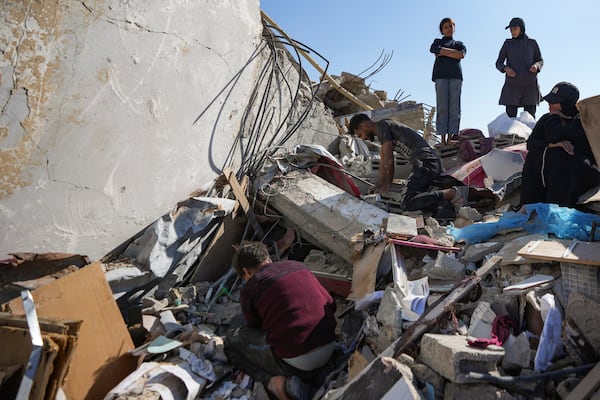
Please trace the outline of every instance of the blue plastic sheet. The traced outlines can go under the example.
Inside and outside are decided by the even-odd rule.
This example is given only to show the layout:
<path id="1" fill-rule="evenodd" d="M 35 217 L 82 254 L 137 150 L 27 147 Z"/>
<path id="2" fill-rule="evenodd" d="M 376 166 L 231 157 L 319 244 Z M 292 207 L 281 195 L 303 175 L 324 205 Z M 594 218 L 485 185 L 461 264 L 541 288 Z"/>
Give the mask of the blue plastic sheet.
<path id="1" fill-rule="evenodd" d="M 524 206 L 525 213 L 515 212 L 505 212 L 498 221 L 494 222 L 472 224 L 462 228 L 457 228 L 450 225 L 447 229 L 447 233 L 454 237 L 455 241 L 468 244 L 486 241 L 501 232 L 521 228 L 529 233 L 552 234 L 561 239 L 576 239 L 584 241 L 597 240 L 600 236 L 600 228 L 595 234 L 594 238 L 591 238 L 592 223 L 595 221 L 600 224 L 600 216 L 583 212 L 567 207 L 561 207 L 555 204 L 535 203 Z"/>

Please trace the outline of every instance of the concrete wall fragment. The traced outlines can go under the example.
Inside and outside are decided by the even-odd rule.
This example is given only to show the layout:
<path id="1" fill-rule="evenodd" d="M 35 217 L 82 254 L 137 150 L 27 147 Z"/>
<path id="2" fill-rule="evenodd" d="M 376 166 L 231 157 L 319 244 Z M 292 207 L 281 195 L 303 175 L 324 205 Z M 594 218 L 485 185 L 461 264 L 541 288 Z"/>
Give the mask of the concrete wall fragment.
<path id="1" fill-rule="evenodd" d="M 93 0 L 85 1 L 42 1 L 24 0 L 0 4 L 0 143 L 0 223 L 4 228 L 0 236 L 0 253 L 61 251 L 84 254 L 97 259 L 145 227 L 195 190 L 210 183 L 227 164 L 239 168 L 244 148 L 245 123 L 252 99 L 266 84 L 258 79 L 275 50 L 263 41 L 258 0 L 226 1 Z M 290 113 L 292 98 L 286 88 L 294 86 L 293 65 L 283 68 L 291 85 L 277 86 L 268 102 L 273 111 L 260 134 L 272 134 L 282 125 L 281 136 L 293 121 L 283 122 L 289 114 L 297 117 L 305 111 L 296 105 Z M 309 140 L 329 125 L 327 112 L 317 107 L 308 112 Z"/>

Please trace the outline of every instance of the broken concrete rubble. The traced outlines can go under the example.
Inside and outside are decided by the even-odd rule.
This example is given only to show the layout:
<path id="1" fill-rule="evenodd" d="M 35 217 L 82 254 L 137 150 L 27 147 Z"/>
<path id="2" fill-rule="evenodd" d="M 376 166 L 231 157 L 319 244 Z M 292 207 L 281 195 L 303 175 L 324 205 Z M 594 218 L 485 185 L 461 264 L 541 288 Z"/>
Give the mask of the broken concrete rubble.
<path id="1" fill-rule="evenodd" d="M 51 310 L 53 318 L 80 318 L 84 321 L 66 380 L 53 382 L 72 398 L 220 398 L 267 398 L 266 389 L 230 364 L 222 349 L 222 335 L 239 323 L 239 289 L 243 284 L 230 267 L 231 246 L 246 238 L 268 242 L 274 259 L 302 260 L 337 300 L 339 329 L 336 351 L 324 371 L 315 398 L 521 398 L 523 394 L 552 398 L 554 388 L 563 383 L 563 392 L 595 394 L 600 379 L 597 368 L 591 367 L 600 360 L 594 315 L 581 309 L 597 310 L 598 282 L 593 279 L 600 265 L 594 231 L 597 215 L 589 215 L 557 244 L 549 236 L 562 236 L 552 229 L 526 236 L 524 228 L 534 215 L 516 215 L 520 226 L 493 224 L 518 204 L 509 202 L 509 195 L 518 191 L 518 168 L 497 161 L 522 159 L 523 146 L 490 152 L 465 164 L 460 159 L 458 144 L 438 148 L 449 176 L 477 188 L 482 201 L 460 210 L 461 222 L 436 221 L 428 215 L 405 213 L 399 207 L 408 163 L 397 154 L 398 194 L 372 202 L 360 197 L 378 170 L 377 157 L 358 144 L 346 159 L 335 143 L 349 113 L 359 111 L 344 100 L 335 100 L 330 87 L 321 86 L 338 124 L 327 114 L 328 130 L 336 140 L 320 149 L 310 140 L 289 151 L 279 141 L 262 148 L 252 141 L 238 169 L 225 168 L 212 186 L 192 195 L 105 256 L 101 263 L 83 267 L 80 256 L 52 268 L 44 263 L 33 278 L 8 261 L 1 272 L 5 307 L 17 314 L 20 305 L 14 296 L 23 286 L 32 289 L 40 312 Z M 341 85 L 371 107 L 371 117 L 400 119 L 427 135 L 432 115 L 418 102 L 386 103 L 384 93 L 370 93 L 363 80 L 342 72 Z M 553 338 L 565 334 L 564 351 L 545 356 L 543 373 L 537 372 L 535 359 L 550 349 L 545 339 L 547 310 L 540 303 L 551 293 L 556 294 L 556 308 L 566 309 L 564 329 L 554 323 Z M 470 346 L 467 339 L 492 339 L 497 316 L 507 316 L 515 322 L 505 343 L 483 349 Z M 507 147 L 515 139 L 507 133 L 494 139 L 496 147 Z M 289 136 L 307 120 L 287 121 Z M 262 120 L 255 104 L 244 120 Z M 241 137 L 252 137 L 253 129 L 244 127 Z M 454 235 L 456 226 L 470 235 Z M 311 91 L 309 82 L 301 82 L 304 91 Z M 351 174 L 343 166 L 352 159 Z M 19 374 L 7 365 L 5 374 Z M 560 208 L 551 216 L 566 214 Z M 96 346 L 107 350 L 97 355 Z"/>
<path id="2" fill-rule="evenodd" d="M 401 315 L 402 306 L 398 307 L 398 302 L 384 303 L 393 306 L 387 311 L 376 303 L 369 306 L 362 312 L 381 314 L 381 319 L 384 323 L 380 324 L 374 319 L 371 320 L 369 331 L 370 339 L 366 342 L 371 344 L 373 351 L 363 350 L 363 352 L 372 353 L 376 354 L 383 351 L 383 349 L 390 346 L 396 338 L 408 339 L 401 348 L 407 350 L 406 343 L 412 343 L 412 353 L 417 347 L 417 352 L 429 366 L 435 370 L 443 363 L 437 359 L 433 358 L 430 360 L 426 349 L 436 347 L 427 341 L 427 346 L 423 345 L 423 340 L 428 340 L 432 334 L 436 331 L 435 326 L 429 323 L 424 323 L 419 320 L 414 323 L 417 330 L 411 328 L 404 332 L 397 323 L 386 324 L 383 317 L 384 313 L 388 315 Z M 504 368 L 508 371 L 513 371 L 516 369 L 527 370 L 532 367 L 530 363 L 531 359 L 515 357 L 515 348 L 520 350 L 516 353 L 522 356 L 525 348 L 529 348 L 532 344 L 527 338 L 523 331 L 518 337 L 517 345 L 515 340 L 506 342 L 506 349 L 513 349 L 510 358 L 505 355 L 508 351 L 500 347 L 496 353 L 492 352 L 493 347 L 484 351 L 474 348 L 466 347 L 466 336 L 455 336 L 461 342 L 450 342 L 443 347 L 461 356 L 456 356 L 456 360 L 457 365 L 472 364 L 476 366 L 475 370 L 486 375 L 493 371 L 497 374 L 502 374 Z M 463 384 L 480 386 L 484 387 L 492 393 L 496 390 L 504 391 L 507 389 L 492 388 L 489 384 L 474 383 L 479 382 L 479 378 L 473 377 L 466 373 L 460 373 L 461 369 L 458 367 L 455 368 L 453 363 L 447 371 L 437 370 L 443 377 L 451 382 L 455 381 Z M 337 385 L 342 385 L 342 388 L 334 390 L 327 394 L 331 389 L 323 392 L 324 398 L 331 398 L 328 396 L 336 396 L 342 393 L 344 398 L 359 393 L 363 385 L 360 380 L 355 377 L 350 381 L 344 384 L 344 376 L 339 374 L 336 377 Z M 388 384 L 383 381 L 381 377 L 375 380 L 382 387 L 390 391 L 394 388 L 402 393 L 410 388 L 409 393 L 417 393 L 420 391 L 422 396 L 426 391 L 413 377 L 410 384 L 398 375 L 394 381 L 395 385 Z M 461 301 L 470 301 L 467 299 L 476 299 L 476 297 L 472 297 L 472 290 L 477 288 L 477 284 L 470 283 L 469 290 L 460 291 L 456 292 L 458 296 L 446 303 L 446 306 L 437 309 L 437 313 L 434 313 L 435 317 L 432 321 L 438 322 L 444 318 L 446 314 L 446 307 L 456 304 Z M 392 274 L 387 278 L 389 279 L 398 274 L 398 268 L 385 268 L 381 269 L 381 264 L 375 260 L 382 257 L 383 251 L 374 260 L 369 262 L 372 279 L 372 291 L 377 285 L 377 281 L 386 278 L 380 274 L 385 273 Z M 500 264 L 501 260 L 498 258 L 492 261 L 488 265 L 477 268 L 476 272 L 481 276 L 482 282 L 490 283 L 492 282 L 501 287 L 503 283 L 494 281 L 502 275 L 493 273 L 493 269 L 497 268 Z M 196 305 L 180 310 L 189 316 L 183 320 L 189 322 L 195 319 L 202 320 L 210 319 L 209 313 L 204 313 L 193 310 L 202 310 L 203 307 Z M 191 305 L 196 302 L 206 300 L 206 291 L 204 296 L 194 295 L 188 296 L 176 295 L 168 297 L 169 302 L 186 302 Z M 368 358 L 357 364 L 358 358 L 354 357 L 354 361 L 351 364 L 354 369 L 360 371 L 361 370 L 365 373 L 374 373 L 368 371 L 375 371 L 378 367 L 369 366 Z M 216 319 L 212 319 L 218 332 L 220 332 L 232 323 L 228 321 Z M 313 264 L 328 264 L 327 260 L 316 261 L 323 256 L 314 257 L 318 254 L 323 254 L 322 249 L 320 253 L 313 252 L 313 258 L 307 256 L 305 259 Z M 412 251 L 420 251 L 431 252 L 430 254 L 435 255 L 439 252 L 434 247 L 430 248 L 423 246 L 420 248 L 412 248 Z M 411 247 L 393 246 L 395 253 L 400 249 L 400 254 L 407 250 L 411 249 Z M 532 268 L 528 270 L 523 270 L 522 280 L 536 271 Z M 221 299 L 229 302 L 235 298 L 230 296 L 235 292 L 231 292 Z M 232 389 L 226 389 L 224 385 L 221 389 L 226 391 L 220 393 L 230 393 L 227 395 L 231 395 L 236 391 Z M 485 357 L 481 358 L 481 354 L 487 354 L 488 351 L 495 355 L 489 359 Z M 472 324 L 477 320 L 476 313 L 472 315 L 468 314 Z M 483 337 L 490 337 L 489 332 L 492 329 L 488 329 L 488 334 L 477 333 L 476 336 Z M 443 335 L 439 335 L 442 342 L 446 339 L 452 338 L 454 336 Z M 460 280 L 465 276 L 463 271 L 460 276 L 455 277 L 454 280 Z M 452 392 L 452 382 L 446 385 L 448 391 Z M 370 244 L 361 251 L 369 253 Z M 441 349 L 438 351 L 433 351 L 432 354 L 443 354 Z M 427 321 L 431 316 L 424 315 L 422 320 Z M 223 359 L 218 361 L 214 360 L 212 364 L 223 363 Z M 420 342 L 413 340 L 419 338 L 421 334 L 424 334 Z M 177 290 L 176 293 L 181 293 L 186 292 L 186 290 Z M 239 392 L 243 386 L 235 386 Z M 329 253 L 332 250 L 323 245 Z M 447 359 L 455 359 L 446 357 L 444 360 L 447 364 Z M 326 225 L 327 221 L 318 221 Z M 456 312 L 460 312 L 460 308 L 456 308 Z M 437 389 L 438 393 L 445 389 Z M 245 393 L 251 393 L 247 388 Z M 304 240 L 309 240 L 305 235 Z M 235 301 L 230 305 L 235 306 Z M 402 387 L 397 386 L 402 382 Z M 326 387 L 332 388 L 331 384 Z M 354 264 L 351 268 L 356 266 L 358 264 Z M 409 272 L 405 270 L 404 274 Z M 480 306 L 485 303 L 479 303 Z M 257 392 L 262 389 L 256 389 Z M 471 389 L 462 389 L 466 391 Z M 472 308 L 474 311 L 477 307 Z M 286 215 L 285 211 L 282 215 Z M 361 376 L 359 372 L 357 376 Z M 252 388 L 252 392 L 256 391 Z M 395 243 L 391 240 L 390 243 Z M 529 355 L 529 352 L 524 353 Z M 513 347 L 518 345 L 519 347 Z"/>
<path id="3" fill-rule="evenodd" d="M 525 332 L 523 332 L 516 337 L 511 334 L 506 342 L 504 346 L 505 350 L 505 355 L 502 360 L 502 369 L 509 370 L 528 368 L 531 362 L 531 351 L 529 341 Z"/>
<path id="4" fill-rule="evenodd" d="M 386 319 L 380 316 L 381 324 L 376 321 L 371 324 L 371 333 L 380 344 L 373 346 L 372 353 L 376 354 L 380 352 L 397 338 L 410 342 L 412 346 L 400 348 L 420 356 L 422 361 L 444 378 L 435 378 L 434 374 L 424 379 L 424 373 L 411 375 L 411 366 L 399 366 L 394 359 L 376 358 L 364 366 L 355 378 L 346 382 L 343 374 L 332 375 L 331 379 L 323 389 L 323 398 L 344 398 L 356 396 L 363 399 L 365 387 L 369 394 L 375 393 L 364 384 L 364 378 L 376 385 L 381 391 L 380 398 L 387 396 L 411 396 L 416 399 L 428 392 L 428 382 L 421 379 L 436 380 L 434 393 L 454 393 L 458 390 L 465 392 L 479 390 L 491 393 L 516 393 L 508 389 L 489 383 L 473 383 L 481 380 L 465 373 L 464 366 L 469 364 L 469 368 L 485 375 L 493 371 L 498 374 L 517 369 L 531 370 L 531 359 L 524 358 L 518 359 L 514 355 L 509 358 L 505 355 L 516 344 L 507 342 L 506 349 L 495 352 L 491 349 L 484 350 L 466 347 L 466 336 L 456 336 L 436 334 L 442 322 L 451 323 L 452 319 L 447 316 L 447 309 L 454 308 L 457 314 L 461 312 L 460 303 L 477 302 L 471 292 L 477 290 L 478 284 L 469 283 L 469 290 L 459 291 L 460 295 L 444 303 L 442 307 L 427 303 L 425 311 L 430 311 L 406 330 L 401 328 L 396 324 L 391 324 L 395 329 L 389 330 L 390 324 L 385 323 Z M 231 398 L 259 393 L 262 389 L 233 379 L 231 366 L 227 365 L 226 358 L 217 356 L 215 343 L 226 328 L 233 326 L 233 317 L 225 317 L 225 309 L 234 309 L 232 315 L 237 314 L 236 289 L 240 287 L 233 280 L 225 279 L 223 285 L 212 282 L 198 282 L 198 286 L 186 286 L 176 279 L 171 283 L 173 287 L 164 296 L 165 303 L 156 303 L 154 307 L 145 311 L 148 315 L 172 311 L 170 322 L 164 319 L 146 328 L 150 335 L 145 343 L 154 343 L 158 337 L 182 343 L 184 347 L 179 349 L 164 347 L 165 353 L 169 356 L 169 361 L 153 362 L 156 352 L 143 353 L 135 352 L 136 356 L 144 359 L 143 365 L 157 367 L 156 371 L 169 371 L 162 381 L 170 390 L 180 393 L 208 395 L 208 382 L 212 382 L 210 392 Z M 348 255 L 345 249 L 338 255 L 339 250 L 332 244 L 326 244 L 301 233 L 304 243 L 294 244 L 278 256 L 287 256 L 296 257 L 300 256 L 302 247 L 307 246 L 311 249 L 305 255 L 314 250 L 323 253 L 331 253 L 343 261 L 344 269 L 353 269 L 353 265 L 347 262 Z M 417 246 L 394 245 L 394 241 L 383 236 L 379 239 L 386 241 L 397 251 L 412 259 L 423 260 L 423 254 L 447 259 L 448 254 L 440 251 L 435 245 Z M 191 366 L 196 362 L 181 354 L 184 349 L 193 353 L 197 359 L 208 360 L 216 375 L 209 377 L 200 377 Z M 397 274 L 397 269 L 389 270 L 384 268 L 380 271 L 378 262 L 372 261 L 372 290 L 391 279 L 387 274 Z M 490 273 L 493 268 L 481 266 L 475 270 L 481 274 L 481 284 L 494 284 L 502 289 L 504 282 L 498 280 L 502 275 Z M 364 226 L 355 230 L 355 234 L 360 233 L 363 249 L 359 251 L 352 247 L 352 239 L 350 235 L 345 248 L 351 248 L 354 254 L 363 254 L 372 245 L 367 245 L 369 237 L 364 235 Z M 126 382 L 134 382 L 146 367 L 140 367 L 128 379 L 114 389 L 111 395 L 127 393 Z M 518 336 L 520 346 L 518 354 L 529 354 L 524 350 L 530 348 L 533 344 L 522 331 Z M 199 327 L 206 324 L 212 325 L 205 339 L 185 339 L 187 335 L 198 337 Z M 376 314 L 387 312 L 375 302 L 362 312 Z M 387 315 L 397 315 L 401 308 L 397 307 L 398 303 L 385 301 L 386 307 L 393 306 Z M 530 265 L 529 270 L 522 270 L 522 280 L 540 270 Z M 465 272 L 461 266 L 460 275 L 453 275 L 449 280 L 455 283 L 465 278 Z M 428 342 L 432 337 L 440 340 L 440 349 L 428 353 L 426 349 L 436 349 L 433 343 Z M 341 297 L 340 303 L 346 302 L 344 309 L 352 308 L 352 303 Z M 448 350 L 453 355 L 440 360 L 438 356 Z M 182 385 L 167 374 L 179 376 L 180 380 L 189 384 Z M 482 263 L 485 256 L 474 257 L 471 262 Z M 264 216 L 273 218 L 271 213 L 279 212 L 274 209 Z M 475 320 L 475 314 L 468 312 L 471 322 Z M 343 213 L 344 205 L 333 207 Z M 492 261 L 494 267 L 500 264 L 500 259 Z M 262 218 L 260 209 L 255 213 L 258 219 Z M 445 389 L 440 388 L 440 379 L 445 382 Z M 436 310 L 434 320 L 430 316 L 431 310 Z M 137 387 L 145 387 L 143 382 L 138 380 Z M 284 209 L 280 216 L 285 217 L 288 212 Z M 342 357 L 338 369 L 345 365 Z M 464 385 L 458 389 L 454 382 Z M 477 333 L 482 338 L 490 335 Z M 340 191 L 340 195 L 346 197 L 347 193 Z M 318 223 L 327 223 L 322 218 Z M 527 248 L 528 242 L 521 246 Z M 566 255 L 565 260 L 573 256 Z M 356 346 L 351 342 L 347 342 L 351 346 Z M 403 273 L 410 274 L 408 269 Z M 457 254 L 453 250 L 449 254 Z M 333 209 L 329 206 L 328 213 Z M 575 332 L 579 329 L 574 325 Z M 318 262 L 323 265 L 328 262 Z M 395 357 L 401 358 L 401 353 Z M 451 364 L 447 360 L 454 360 Z"/>
<path id="5" fill-rule="evenodd" d="M 422 396 L 415 386 L 413 375 L 411 369 L 394 359 L 389 357 L 378 357 L 345 387 L 333 392 L 329 399 L 362 399 L 366 398 L 389 399 L 421 399 Z"/>
<path id="6" fill-rule="evenodd" d="M 451 335 L 425 334 L 422 339 L 420 345 L 421 350 L 420 355 L 423 362 L 441 375 L 452 382 L 459 383 L 474 382 L 467 374 L 472 371 L 490 374 L 497 372 L 497 366 L 501 361 L 504 355 L 504 349 L 499 346 L 489 346 L 484 349 L 475 348 L 468 346 L 466 338 L 462 336 Z"/>
<path id="7" fill-rule="evenodd" d="M 362 250 L 361 246 L 357 246 L 352 240 L 355 235 L 368 230 L 377 232 L 384 228 L 387 213 L 379 208 L 352 197 L 338 188 L 311 174 L 300 171 L 293 171 L 273 185 L 274 195 L 267 197 L 266 202 L 288 218 L 301 230 L 303 236 L 314 243 L 319 243 L 324 247 L 348 261 L 353 263 Z"/>

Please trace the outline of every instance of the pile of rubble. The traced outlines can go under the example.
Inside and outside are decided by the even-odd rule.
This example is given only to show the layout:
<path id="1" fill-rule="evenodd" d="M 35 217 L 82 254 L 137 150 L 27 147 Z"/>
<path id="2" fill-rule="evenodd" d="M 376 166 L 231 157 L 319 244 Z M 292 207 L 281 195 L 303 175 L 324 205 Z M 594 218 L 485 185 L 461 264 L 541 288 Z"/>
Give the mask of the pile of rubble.
<path id="1" fill-rule="evenodd" d="M 389 118 L 402 123 L 417 131 L 422 132 L 426 138 L 433 135 L 435 131 L 435 124 L 434 120 L 435 108 L 427 104 L 401 98 L 388 99 L 387 92 L 380 90 L 373 90 L 365 83 L 365 78 L 343 71 L 340 76 L 332 76 L 328 78 L 337 83 L 333 86 L 328 79 L 323 81 L 316 86 L 315 96 L 320 99 L 331 112 L 334 118 L 343 126 L 348 123 L 349 118 L 355 113 L 364 112 L 367 106 L 373 118 Z"/>
<path id="2" fill-rule="evenodd" d="M 16 296 L 24 288 L 31 291 L 42 326 L 49 317 L 62 326 L 64 350 L 53 350 L 61 356 L 43 358 L 32 382 L 40 398 L 65 391 L 67 398 L 85 398 L 103 393 L 107 399 L 144 398 L 268 399 L 266 389 L 229 364 L 222 347 L 225 332 L 243 323 L 239 301 L 240 280 L 230 267 L 231 245 L 243 238 L 263 241 L 269 244 L 273 258 L 302 260 L 337 300 L 338 338 L 335 354 L 323 371 L 314 398 L 516 398 L 573 398 L 595 392 L 600 379 L 600 370 L 594 367 L 600 355 L 600 283 L 595 279 L 600 263 L 600 243 L 595 242 L 597 215 L 539 204 L 521 213 L 512 211 L 511 196 L 497 197 L 494 207 L 477 208 L 477 203 L 465 205 L 452 223 L 394 209 L 394 202 L 357 195 L 353 188 L 366 183 L 344 174 L 339 159 L 314 146 L 300 146 L 295 152 L 275 155 L 253 182 L 228 170 L 209 192 L 178 204 L 177 208 L 94 264 L 81 257 L 58 255 L 51 257 L 17 255 L 3 263 L 13 272 L 4 276 L 5 315 L 2 328 L 8 335 L 25 335 L 29 330 L 13 316 L 26 308 Z M 28 353 L 5 354 L 5 390 L 17 390 L 19 363 L 28 361 Z M 51 337 L 46 335 L 41 347 L 46 355 L 52 353 Z M 104 371 L 105 379 L 98 382 L 98 370 Z"/>
<path id="3" fill-rule="evenodd" d="M 337 302 L 337 338 L 335 352 L 314 383 L 314 399 L 365 398 L 456 399 L 587 398 L 600 387 L 600 305 L 600 243 L 595 229 L 600 220 L 594 195 L 583 204 L 591 213 L 539 203 L 517 210 L 521 170 L 526 151 L 523 137 L 508 128 L 490 139 L 472 128 L 437 149 L 445 171 L 436 184 L 442 188 L 464 183 L 469 189 L 469 201 L 450 219 L 436 219 L 428 212 L 404 212 L 401 201 L 411 164 L 397 153 L 393 191 L 379 195 L 364 195 L 378 175 L 380 145 L 345 135 L 344 127 L 357 105 L 340 98 L 329 85 L 321 85 L 319 94 L 333 110 L 340 134 L 329 148 L 338 148 L 337 155 L 319 145 L 305 144 L 270 151 L 253 177 L 227 168 L 210 188 L 199 191 L 93 264 L 84 256 L 65 254 L 14 254 L 0 267 L 2 306 L 0 334 L 20 346 L 0 356 L 0 390 L 7 397 L 62 399 L 269 399 L 267 389 L 231 364 L 223 351 L 223 339 L 228 331 L 244 324 L 239 299 L 242 282 L 231 266 L 232 245 L 244 240 L 260 240 L 269 245 L 272 260 L 302 260 Z M 371 93 L 361 77 L 342 73 L 341 87 L 372 108 L 368 113 L 374 120 L 389 118 L 407 124 L 425 135 L 432 134 L 431 113 L 415 102 L 387 101 L 385 93 Z"/>
<path id="4" fill-rule="evenodd" d="M 270 399 L 265 387 L 231 365 L 222 348 L 225 333 L 244 323 L 239 301 L 242 282 L 231 266 L 232 245 L 244 240 L 259 240 L 269 245 L 272 260 L 292 259 L 304 262 L 337 302 L 337 336 L 335 353 L 316 379 L 313 399 L 454 399 L 597 398 L 600 385 L 600 279 L 600 256 L 598 200 L 593 192 L 580 204 L 587 212 L 538 203 L 516 210 L 526 140 L 508 125 L 489 138 L 476 129 L 463 132 L 446 146 L 436 145 L 433 107 L 411 101 L 389 100 L 383 91 L 372 91 L 360 76 L 344 73 L 320 84 L 316 94 L 303 84 L 311 99 L 320 98 L 331 112 L 322 118 L 333 126 L 334 144 L 326 149 L 311 143 L 284 149 L 284 141 L 268 141 L 267 133 L 256 130 L 280 106 L 261 101 L 248 107 L 247 121 L 258 125 L 240 131 L 250 134 L 242 164 L 253 168 L 225 169 L 210 187 L 198 191 L 94 263 L 82 255 L 14 253 L 0 263 L 0 330 L 5 346 L 0 354 L 0 393 L 3 398 L 59 399 Z M 372 120 L 390 118 L 419 130 L 438 151 L 445 170 L 438 187 L 466 184 L 472 201 L 459 209 L 455 219 L 436 219 L 426 212 L 404 212 L 400 203 L 411 165 L 400 155 L 396 155 L 394 190 L 383 195 L 364 195 L 378 174 L 379 148 L 343 134 L 350 115 L 366 109 Z M 311 107 L 295 109 L 300 118 L 276 123 L 287 140 L 305 120 Z M 339 86 L 351 95 L 340 95 Z M 322 132 L 311 126 L 308 132 Z"/>

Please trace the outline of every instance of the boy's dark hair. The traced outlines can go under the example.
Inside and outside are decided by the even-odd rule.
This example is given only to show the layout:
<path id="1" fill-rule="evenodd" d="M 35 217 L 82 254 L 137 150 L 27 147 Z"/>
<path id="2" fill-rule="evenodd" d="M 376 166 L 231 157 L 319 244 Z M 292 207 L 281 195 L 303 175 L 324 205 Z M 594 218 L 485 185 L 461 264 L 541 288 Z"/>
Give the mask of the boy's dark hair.
<path id="1" fill-rule="evenodd" d="M 348 126 L 348 132 L 349 134 L 354 136 L 355 134 L 355 130 L 359 125 L 361 123 L 371 119 L 365 114 L 360 113 L 362 114 L 355 114 L 350 120 Z"/>
<path id="2" fill-rule="evenodd" d="M 448 17 L 446 17 L 442 19 L 439 25 L 440 34 L 441 32 L 443 35 L 443 26 L 446 22 L 450 22 L 454 27 L 455 25 L 455 23 L 452 18 Z"/>
<path id="3" fill-rule="evenodd" d="M 244 241 L 238 246 L 233 245 L 235 250 L 232 261 L 234 268 L 239 276 L 243 276 L 243 268 L 254 269 L 270 258 L 269 252 L 267 246 L 261 242 L 253 241 Z"/>

